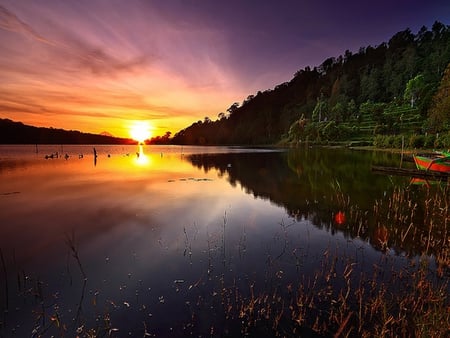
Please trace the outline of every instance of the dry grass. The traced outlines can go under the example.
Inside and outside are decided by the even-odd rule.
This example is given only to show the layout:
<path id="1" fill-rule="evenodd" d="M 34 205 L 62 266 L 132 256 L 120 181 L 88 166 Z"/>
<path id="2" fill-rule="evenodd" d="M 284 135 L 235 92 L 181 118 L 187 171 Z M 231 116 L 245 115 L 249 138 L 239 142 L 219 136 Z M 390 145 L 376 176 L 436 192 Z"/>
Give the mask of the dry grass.
<path id="1" fill-rule="evenodd" d="M 369 241 L 380 253 L 380 260 L 367 267 L 367 262 L 347 253 L 344 257 L 339 251 L 331 247 L 324 251 L 319 259 L 313 273 L 303 271 L 302 262 L 309 258 L 290 246 L 289 226 L 280 223 L 282 254 L 291 262 L 296 278 L 287 278 L 276 264 L 277 257 L 261 257 L 267 261 L 266 281 L 247 279 L 231 274 L 227 268 L 231 246 L 226 214 L 220 227 L 222 234 L 216 242 L 222 248 L 212 251 L 213 240 L 209 235 L 205 262 L 207 271 L 201 276 L 193 277 L 197 281 L 188 287 L 178 286 L 176 291 L 181 303 L 187 304 L 190 314 L 189 321 L 180 323 L 178 318 L 173 318 L 173 325 L 185 336 L 248 336 L 269 337 L 324 336 L 347 337 L 442 337 L 450 335 L 450 272 L 450 242 L 448 225 L 450 220 L 450 203 L 448 187 L 427 190 L 425 194 L 416 194 L 414 186 L 404 189 L 396 188 L 389 196 L 374 203 L 372 210 L 361 210 L 346 196 L 338 190 L 333 198 L 337 209 L 345 212 L 346 220 L 343 231 L 352 229 L 352 236 Z M 115 305 L 111 302 L 99 310 L 96 318 L 84 318 L 77 313 L 76 323 L 66 323 L 61 315 L 56 301 L 49 301 L 42 290 L 45 284 L 40 281 L 18 276 L 19 288 L 24 298 L 34 298 L 37 305 L 34 337 L 44 337 L 49 331 L 58 336 L 101 337 L 117 337 L 121 334 L 119 322 L 112 324 Z M 66 239 L 70 254 L 77 264 L 84 282 L 79 304 L 83 303 L 87 278 L 73 237 Z M 193 239 L 183 227 L 185 249 L 183 255 L 187 253 L 188 265 L 192 265 L 195 256 Z M 246 231 L 236 246 L 239 259 L 247 249 Z M 154 336 L 152 324 L 142 321 L 142 337 Z M 402 268 L 394 264 L 393 256 L 400 253 L 405 256 Z"/>

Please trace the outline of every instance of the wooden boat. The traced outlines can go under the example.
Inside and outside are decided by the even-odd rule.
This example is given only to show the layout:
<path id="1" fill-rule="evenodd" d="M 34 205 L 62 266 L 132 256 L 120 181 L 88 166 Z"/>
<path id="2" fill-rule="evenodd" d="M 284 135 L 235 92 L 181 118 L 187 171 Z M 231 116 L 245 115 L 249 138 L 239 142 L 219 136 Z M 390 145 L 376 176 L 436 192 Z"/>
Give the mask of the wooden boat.
<path id="1" fill-rule="evenodd" d="M 379 174 L 392 175 L 403 176 L 414 177 L 431 180 L 449 181 L 450 176 L 450 172 L 443 172 L 428 170 L 428 171 L 420 169 L 414 168 L 404 168 L 392 167 L 376 166 L 372 166 L 372 171 Z"/>
<path id="2" fill-rule="evenodd" d="M 425 186 L 429 187 L 433 185 L 437 185 L 442 183 L 442 181 L 440 180 L 432 180 L 423 178 L 413 177 L 412 177 L 410 181 L 410 184 L 413 185 Z"/>
<path id="3" fill-rule="evenodd" d="M 441 154 L 437 155 L 433 155 L 432 157 L 420 155 L 413 155 L 413 156 L 417 169 L 421 170 L 430 171 L 434 171 L 441 172 L 450 173 L 450 155 L 446 153 L 443 155 Z"/>

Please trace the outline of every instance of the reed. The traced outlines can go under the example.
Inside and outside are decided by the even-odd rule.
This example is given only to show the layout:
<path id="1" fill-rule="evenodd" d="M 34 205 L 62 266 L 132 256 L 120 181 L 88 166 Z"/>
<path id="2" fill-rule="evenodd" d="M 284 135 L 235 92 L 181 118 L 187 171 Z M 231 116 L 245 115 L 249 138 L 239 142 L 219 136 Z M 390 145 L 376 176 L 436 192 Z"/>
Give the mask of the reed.
<path id="1" fill-rule="evenodd" d="M 365 274 L 353 275 L 358 263 L 350 262 L 336 269 L 336 257 L 324 252 L 324 259 L 320 269 L 311 277 L 305 277 L 295 287 L 290 284 L 256 292 L 256 280 L 248 285 L 249 292 L 235 286 L 222 290 L 223 316 L 233 324 L 240 326 L 240 333 L 250 335 L 263 332 L 265 336 L 291 336 L 311 331 L 320 335 L 375 337 L 382 336 L 444 336 L 449 333 L 448 329 L 450 322 L 448 290 L 448 283 L 432 283 L 428 277 L 428 269 L 425 259 L 418 269 L 412 267 L 394 279 L 384 280 L 382 276 L 386 272 L 381 268 L 371 276 Z M 337 289 L 332 286 L 337 284 L 343 286 Z M 210 307 L 204 299 L 204 306 Z"/>
<path id="2" fill-rule="evenodd" d="M 330 249 L 325 251 L 319 269 L 312 275 L 301 275 L 299 282 L 268 284 L 257 293 L 258 280 L 249 281 L 248 290 L 234 285 L 228 289 L 222 289 L 222 304 L 225 318 L 240 326 L 240 333 L 247 335 L 261 334 L 265 336 L 292 336 L 311 333 L 322 335 L 372 337 L 385 336 L 445 336 L 450 334 L 449 261 L 450 240 L 448 236 L 449 204 L 448 191 L 429 192 L 425 199 L 417 201 L 412 190 L 395 188 L 391 196 L 375 202 L 373 210 L 370 214 L 351 204 L 350 199 L 340 192 L 336 197 L 338 208 L 347 211 L 349 227 L 357 228 L 357 236 L 365 236 L 381 248 L 386 254 L 370 273 L 356 257 L 341 257 Z M 406 253 L 409 264 L 398 272 L 389 260 L 393 247 Z M 288 253 L 289 240 L 285 224 L 281 222 L 283 244 L 279 255 L 274 258 L 267 253 L 268 269 L 280 258 Z M 297 270 L 302 269 L 297 249 L 289 251 Z M 379 228 L 376 239 L 368 237 Z M 418 260 L 413 253 L 418 251 L 423 253 Z M 436 263 L 437 269 L 431 268 Z M 371 219 L 363 219 L 369 215 Z"/>
<path id="3" fill-rule="evenodd" d="M 4 283 L 5 301 L 5 310 L 8 311 L 9 309 L 9 296 L 8 277 L 7 270 L 4 258 L 2 249 L 0 247 L 0 258 L 2 265 L 3 275 L 4 279 Z"/>
<path id="4" fill-rule="evenodd" d="M 362 337 L 400 336 L 405 337 L 442 337 L 450 335 L 450 241 L 448 227 L 450 220 L 450 202 L 448 188 L 431 189 L 422 194 L 417 194 L 413 187 L 395 188 L 391 194 L 375 202 L 371 210 L 362 210 L 344 193 L 336 182 L 336 194 L 332 198 L 337 209 L 346 214 L 346 224 L 336 224 L 337 230 L 349 234 L 345 249 L 330 243 L 320 255 L 309 251 L 309 231 L 301 244 L 291 233 L 299 223 L 281 221 L 275 228 L 271 243 L 262 256 L 264 270 L 257 275 L 252 271 L 237 273 L 231 268 L 252 254 L 251 239 L 245 227 L 233 227 L 225 213 L 215 232 L 207 227 L 205 248 L 195 245 L 197 230 L 193 236 L 185 226 L 179 236 L 184 243 L 183 259 L 188 269 L 204 265 L 199 275 L 191 276 L 191 281 L 176 280 L 171 283 L 174 294 L 159 295 L 156 305 L 136 291 L 135 300 L 105 299 L 94 293 L 91 306 L 95 307 L 93 318 L 84 316 L 81 305 L 88 307 L 85 296 L 89 286 L 74 234 L 66 239 L 66 244 L 80 271 L 83 283 L 80 287 L 81 296 L 73 318 L 69 319 L 62 314 L 60 303 L 45 292 L 46 285 L 37 278 L 25 278 L 19 283 L 23 298 L 35 298 L 36 305 L 35 335 L 94 337 L 117 337 L 127 335 L 117 314 L 129 313 L 141 319 L 137 331 L 144 337 L 157 336 L 158 324 L 150 319 L 156 306 L 168 306 L 172 297 L 184 306 L 188 315 L 182 319 L 170 317 L 172 311 L 166 309 L 171 332 L 164 333 L 173 336 L 238 336 L 283 337 L 307 336 Z M 369 265 L 364 258 L 364 248 L 359 248 L 355 242 L 369 241 L 378 251 L 378 260 Z M 395 265 L 394 258 L 397 254 L 405 255 L 402 267 Z M 233 240 L 232 232 L 242 231 L 237 240 Z M 129 287 L 134 275 L 130 274 L 126 279 Z M 0 249 L 4 272 L 6 268 Z M 121 292 L 128 292 L 125 284 Z M 162 253 L 167 251 L 161 246 Z"/>

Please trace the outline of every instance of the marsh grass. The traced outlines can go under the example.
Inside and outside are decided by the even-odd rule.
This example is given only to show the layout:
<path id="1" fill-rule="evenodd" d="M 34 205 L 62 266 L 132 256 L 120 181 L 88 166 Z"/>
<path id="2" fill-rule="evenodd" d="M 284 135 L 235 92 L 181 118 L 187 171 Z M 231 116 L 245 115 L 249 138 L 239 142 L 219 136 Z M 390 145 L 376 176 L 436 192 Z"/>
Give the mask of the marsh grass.
<path id="1" fill-rule="evenodd" d="M 371 211 L 363 210 L 352 204 L 350 198 L 339 191 L 334 196 L 337 208 L 345 211 L 348 216 L 346 228 L 356 229 L 352 236 L 367 240 L 384 253 L 379 262 L 368 270 L 357 257 L 342 257 L 331 249 L 324 252 L 317 271 L 310 275 L 303 275 L 295 282 L 289 281 L 284 284 L 282 275 L 277 272 L 274 279 L 279 278 L 279 282 L 255 291 L 262 281 L 249 281 L 246 289 L 235 285 L 221 291 L 225 319 L 233 320 L 242 327 L 240 333 L 245 335 L 292 336 L 311 333 L 321 335 L 376 337 L 381 336 L 425 336 L 440 337 L 450 335 L 449 261 L 450 241 L 448 227 L 450 216 L 448 187 L 440 187 L 436 190 L 428 189 L 422 198 L 417 198 L 413 186 L 405 189 L 396 188 L 391 195 L 381 200 L 376 201 Z M 289 237 L 286 231 L 287 225 L 280 223 L 283 244 L 278 259 L 288 251 Z M 406 264 L 400 268 L 394 265 L 391 256 L 404 255 Z M 296 248 L 291 252 L 297 269 L 301 269 L 297 252 Z"/>
<path id="2" fill-rule="evenodd" d="M 9 307 L 9 293 L 8 280 L 8 276 L 5 262 L 3 254 L 3 252 L 0 247 L 0 260 L 2 264 L 2 268 L 4 285 L 5 305 L 5 310 L 8 311 Z"/>
<path id="3" fill-rule="evenodd" d="M 141 337 L 162 336 L 228 337 L 241 336 L 277 337 L 316 336 L 355 337 L 441 337 L 450 336 L 450 287 L 449 282 L 450 244 L 448 224 L 450 220 L 450 204 L 448 187 L 433 189 L 422 187 L 395 188 L 391 194 L 375 202 L 371 210 L 361 210 L 337 186 L 336 193 L 332 198 L 337 209 L 346 215 L 346 224 L 334 224 L 335 231 L 343 231 L 348 239 L 348 251 L 331 244 L 319 255 L 310 253 L 304 245 L 309 239 L 299 244 L 292 232 L 299 223 L 280 221 L 270 245 L 260 258 L 264 263 L 265 271 L 256 274 L 252 271 L 238 273 L 233 267 L 251 254 L 251 240 L 244 226 L 236 242 L 230 234 L 234 229 L 226 214 L 215 230 L 206 228 L 206 249 L 200 250 L 197 242 L 202 240 L 196 224 L 193 231 L 184 226 L 181 236 L 183 245 L 182 253 L 188 269 L 204 264 L 200 273 L 185 280 L 174 280 L 167 294 L 158 296 L 157 306 L 142 295 L 143 280 L 133 285 L 133 276 L 128 273 L 127 284 L 120 288 L 126 301 L 119 295 L 114 299 L 103 299 L 96 294 L 87 294 L 89 283 L 74 235 L 66 239 L 66 245 L 81 274 L 77 287 L 81 296 L 75 305 L 73 317 L 69 318 L 60 311 L 61 301 L 46 292 L 47 285 L 38 279 L 19 274 L 17 291 L 25 302 L 34 301 L 35 325 L 29 330 L 32 336 L 122 337 L 128 333 L 121 326 L 126 324 L 118 313 L 128 313 L 130 317 L 138 317 L 138 328 L 133 328 Z M 357 243 L 368 241 L 378 250 L 378 259 L 367 264 L 364 254 L 365 247 Z M 159 322 L 152 321 L 151 316 L 157 310 L 165 311 L 168 331 L 161 331 Z M 171 315 L 171 309 L 161 310 L 170 304 L 182 304 L 186 315 L 180 319 Z M 4 277 L 10 271 L 1 254 Z M 11 294 L 14 290 L 5 283 L 4 292 Z M 419 194 L 415 189 L 429 189 Z M 84 311 L 87 306 L 95 310 Z M 402 264 L 397 263 L 400 256 Z M 329 210 L 332 215 L 337 211 Z"/>

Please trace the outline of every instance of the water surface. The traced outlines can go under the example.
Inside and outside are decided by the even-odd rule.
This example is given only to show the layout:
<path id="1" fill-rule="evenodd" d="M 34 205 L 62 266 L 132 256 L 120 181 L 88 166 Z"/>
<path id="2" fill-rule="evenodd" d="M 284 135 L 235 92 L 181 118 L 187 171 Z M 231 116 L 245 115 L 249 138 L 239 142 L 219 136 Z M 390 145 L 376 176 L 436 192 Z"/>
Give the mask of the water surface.
<path id="1" fill-rule="evenodd" d="M 399 165 L 400 156 L 331 149 L 308 149 L 293 151 L 215 147 L 148 146 L 144 147 L 96 146 L 97 158 L 92 146 L 0 146 L 0 248 L 4 260 L 0 304 L 3 313 L 0 330 L 4 335 L 21 337 L 39 333 L 60 335 L 64 332 L 87 335 L 89 328 L 105 335 L 132 336 L 154 335 L 159 336 L 242 334 L 242 329 L 234 327 L 223 317 L 227 289 L 239 290 L 242 297 L 259 292 L 300 284 L 320 270 L 324 255 L 347 258 L 358 263 L 354 273 L 372 273 L 373 264 L 399 269 L 408 262 L 406 258 L 422 255 L 424 243 L 405 240 L 370 217 L 375 205 L 395 194 L 396 188 L 406 189 L 419 201 L 426 192 L 423 187 L 412 185 L 409 178 L 378 175 L 371 172 L 371 165 Z M 359 224 L 348 221 L 357 212 L 364 218 Z M 342 258 L 336 265 L 343 268 L 346 263 Z"/>

